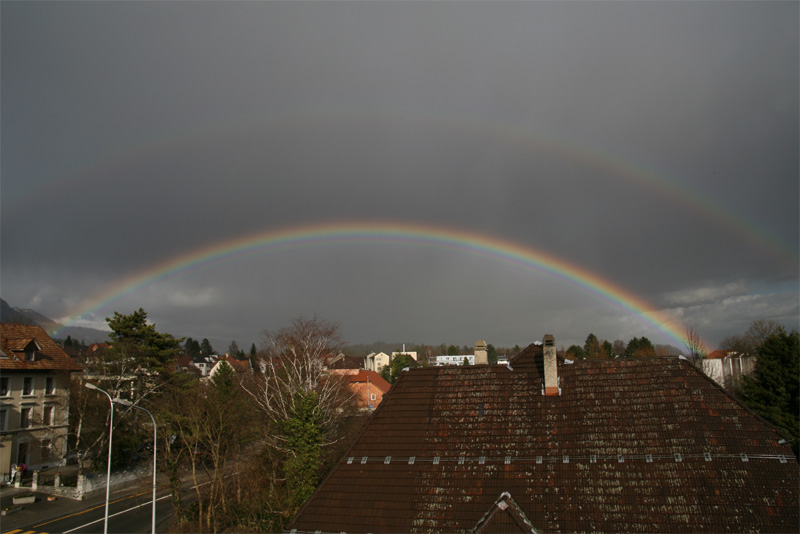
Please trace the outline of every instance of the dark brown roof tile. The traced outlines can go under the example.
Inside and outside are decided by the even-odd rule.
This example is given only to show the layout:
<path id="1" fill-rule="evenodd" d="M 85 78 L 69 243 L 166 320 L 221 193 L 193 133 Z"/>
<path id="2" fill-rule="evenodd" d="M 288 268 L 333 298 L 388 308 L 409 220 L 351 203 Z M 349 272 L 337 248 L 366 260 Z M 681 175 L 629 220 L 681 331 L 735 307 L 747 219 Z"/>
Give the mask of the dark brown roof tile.
<path id="1" fill-rule="evenodd" d="M 571 532 L 593 531 L 686 532 L 794 531 L 800 521 L 798 501 L 800 470 L 788 447 L 776 444 L 781 435 L 683 360 L 666 359 L 560 362 L 561 396 L 542 396 L 542 347 L 533 344 L 505 366 L 442 367 L 413 369 L 403 375 L 386 396 L 358 440 L 288 527 L 302 531 L 351 532 L 421 532 L 466 531 L 475 527 L 505 491 L 511 495 L 521 511 L 538 531 Z M 512 526 L 502 515 L 492 526 L 502 531 Z M 352 502 L 359 502 L 358 513 L 351 509 Z"/>

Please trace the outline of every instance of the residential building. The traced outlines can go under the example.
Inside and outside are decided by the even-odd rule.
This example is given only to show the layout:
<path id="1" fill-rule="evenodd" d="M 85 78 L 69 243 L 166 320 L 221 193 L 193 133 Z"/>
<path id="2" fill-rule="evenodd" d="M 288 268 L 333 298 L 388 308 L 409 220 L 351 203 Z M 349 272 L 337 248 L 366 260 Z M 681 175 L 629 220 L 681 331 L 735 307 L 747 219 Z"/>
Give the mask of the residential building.
<path id="1" fill-rule="evenodd" d="M 191 358 L 192 366 L 198 369 L 202 377 L 207 377 L 211 369 L 218 360 L 220 358 L 216 355 L 211 355 L 207 356 L 199 355 L 197 356 L 192 356 Z"/>
<path id="2" fill-rule="evenodd" d="M 382 352 L 378 353 L 373 352 L 368 355 L 364 357 L 364 369 L 380 373 L 384 367 L 388 366 L 391 360 L 390 356 Z"/>
<path id="3" fill-rule="evenodd" d="M 406 351 L 405 349 L 405 345 L 403 345 L 402 351 L 396 352 L 392 352 L 391 357 L 392 359 L 397 356 L 401 355 L 405 355 L 411 357 L 414 361 L 418 361 L 418 353 L 415 351 Z"/>
<path id="4" fill-rule="evenodd" d="M 229 366 L 236 374 L 246 373 L 251 371 L 252 367 L 249 360 L 240 360 L 226 355 L 219 358 L 211 367 L 207 374 L 207 378 L 212 379 L 222 366 Z"/>
<path id="5" fill-rule="evenodd" d="M 431 364 L 435 366 L 454 365 L 464 365 L 465 359 L 468 365 L 475 365 L 475 358 L 474 354 L 461 354 L 459 355 L 438 355 L 433 357 Z"/>
<path id="6" fill-rule="evenodd" d="M 81 367 L 64 352 L 40 326 L 2 323 L 0 327 L 0 466 L 3 476 L 8 476 L 12 465 L 23 463 L 33 470 L 48 466 L 61 465 L 66 457 L 69 408 L 69 395 L 70 373 L 81 371 Z"/>
<path id="7" fill-rule="evenodd" d="M 464 365 L 466 360 L 467 365 L 483 365 L 488 363 L 488 351 L 486 342 L 482 340 L 477 340 L 473 354 L 447 355 L 440 355 L 432 357 L 429 363 L 434 366 L 451 365 Z"/>
<path id="8" fill-rule="evenodd" d="M 298 532 L 696 532 L 796 532 L 800 521 L 800 467 L 784 436 L 684 359 L 666 358 L 568 361 L 557 357 L 554 337 L 545 335 L 542 345 L 532 344 L 502 365 L 419 367 L 402 373 L 346 454 L 286 528 Z"/>
<path id="9" fill-rule="evenodd" d="M 336 355 L 331 354 L 324 359 L 324 366 L 328 369 L 362 369 L 365 361 L 361 358 L 349 356 L 341 352 Z"/>
<path id="10" fill-rule="evenodd" d="M 717 383 L 728 389 L 733 389 L 740 380 L 742 376 L 752 375 L 755 369 L 755 364 L 757 360 L 757 356 L 744 355 L 733 352 L 720 350 L 717 350 L 710 353 L 707 357 L 702 360 L 702 368 L 704 373 Z"/>
<path id="11" fill-rule="evenodd" d="M 381 375 L 374 371 L 342 369 L 344 370 L 332 370 L 331 373 L 343 376 L 348 388 L 354 394 L 357 407 L 363 410 L 374 410 L 381 402 L 384 396 L 392 386 Z"/>

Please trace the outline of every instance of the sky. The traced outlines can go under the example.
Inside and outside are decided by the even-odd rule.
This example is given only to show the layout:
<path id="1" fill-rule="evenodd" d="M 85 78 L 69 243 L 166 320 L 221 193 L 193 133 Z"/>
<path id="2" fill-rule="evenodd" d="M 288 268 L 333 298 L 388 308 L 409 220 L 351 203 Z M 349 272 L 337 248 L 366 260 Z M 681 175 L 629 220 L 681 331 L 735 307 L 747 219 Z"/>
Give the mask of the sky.
<path id="1" fill-rule="evenodd" d="M 693 328 L 711 348 L 762 318 L 798 329 L 800 215 L 799 2 L 478 1 L 186 2 L 1 2 L 0 6 L 0 296 L 14 307 L 30 308 L 67 324 L 104 328 L 106 317 L 143 308 L 160 331 L 209 341 L 222 352 L 232 340 L 246 348 L 301 314 L 336 322 L 346 343 L 391 342 L 472 345 L 478 338 L 498 346 L 526 345 L 550 333 L 559 345 L 583 344 L 589 332 L 609 341 L 637 337 L 681 347 L 680 332 Z"/>

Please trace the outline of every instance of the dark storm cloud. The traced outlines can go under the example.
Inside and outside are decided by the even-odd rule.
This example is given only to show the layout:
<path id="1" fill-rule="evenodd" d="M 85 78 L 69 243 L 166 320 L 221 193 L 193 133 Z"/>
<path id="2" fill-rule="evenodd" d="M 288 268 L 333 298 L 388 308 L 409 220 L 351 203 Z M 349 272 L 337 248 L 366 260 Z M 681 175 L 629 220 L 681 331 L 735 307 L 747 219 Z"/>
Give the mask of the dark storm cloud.
<path id="1" fill-rule="evenodd" d="M 125 277 L 195 249 L 257 231 L 312 222 L 371 219 L 413 221 L 490 233 L 581 266 L 655 302 L 686 324 L 701 324 L 717 340 L 771 305 L 791 327 L 796 325 L 798 214 L 798 5 L 793 3 L 475 2 L 8 3 L 2 3 L 2 292 L 13 306 L 41 305 L 42 312 L 58 316 Z M 481 261 L 406 248 L 401 259 L 386 248 L 316 251 L 311 257 L 228 264 L 139 290 L 116 305 L 147 308 L 162 327 L 173 325 L 178 335 L 237 337 L 283 322 L 294 313 L 321 312 L 344 324 L 353 342 L 406 336 L 410 341 L 469 343 L 495 334 L 497 343 L 526 343 L 547 327 L 578 343 L 591 331 L 610 338 L 636 335 L 640 325 L 612 306 L 580 291 L 537 274 L 499 276 L 481 271 Z"/>

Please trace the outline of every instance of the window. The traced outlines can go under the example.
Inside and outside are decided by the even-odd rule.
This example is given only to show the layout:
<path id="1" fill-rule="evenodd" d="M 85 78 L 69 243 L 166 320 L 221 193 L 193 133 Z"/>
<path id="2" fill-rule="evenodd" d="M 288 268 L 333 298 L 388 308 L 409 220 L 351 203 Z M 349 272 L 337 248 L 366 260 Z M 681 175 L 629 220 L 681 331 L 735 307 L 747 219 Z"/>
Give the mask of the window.
<path id="1" fill-rule="evenodd" d="M 52 426 L 54 423 L 54 407 L 51 405 L 45 405 L 43 409 L 43 425 L 48 426 Z"/>
<path id="2" fill-rule="evenodd" d="M 55 388 L 54 381 L 53 377 L 47 377 L 46 380 L 45 394 L 51 395 L 55 393 Z"/>
<path id="3" fill-rule="evenodd" d="M 45 439 L 41 441 L 41 459 L 44 460 L 49 459 L 51 455 L 52 443 L 50 439 Z"/>
<path id="4" fill-rule="evenodd" d="M 34 391 L 33 386 L 33 377 L 24 377 L 23 387 L 23 391 L 22 394 L 25 395 L 32 395 Z"/>
<path id="5" fill-rule="evenodd" d="M 22 407 L 21 409 L 20 428 L 32 428 L 32 423 L 33 409 L 30 407 Z"/>
<path id="6" fill-rule="evenodd" d="M 8 409 L 4 407 L 0 409 L 0 431 L 4 431 L 7 430 Z"/>
<path id="7" fill-rule="evenodd" d="M 371 395 L 370 393 L 370 400 L 375 401 L 377 397 L 376 394 L 372 393 Z"/>
<path id="8" fill-rule="evenodd" d="M 7 396 L 10 394 L 9 385 L 9 377 L 0 377 L 0 396 Z"/>

